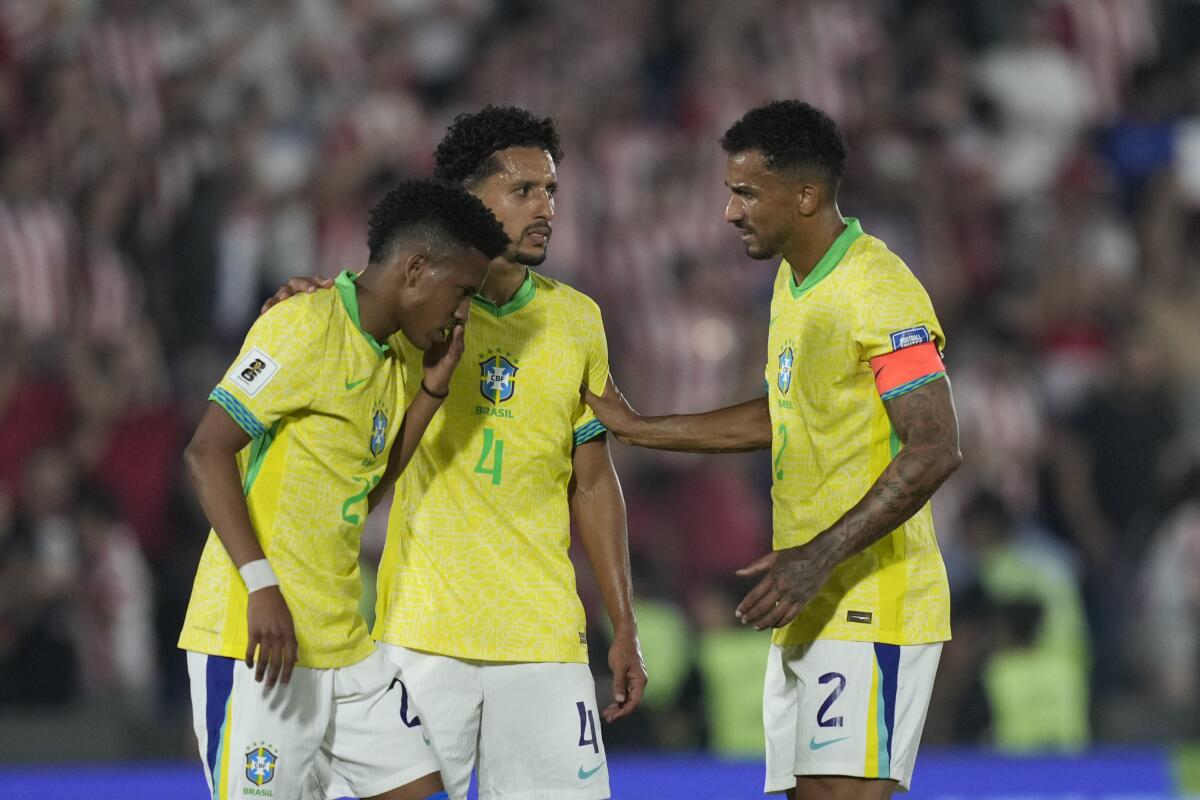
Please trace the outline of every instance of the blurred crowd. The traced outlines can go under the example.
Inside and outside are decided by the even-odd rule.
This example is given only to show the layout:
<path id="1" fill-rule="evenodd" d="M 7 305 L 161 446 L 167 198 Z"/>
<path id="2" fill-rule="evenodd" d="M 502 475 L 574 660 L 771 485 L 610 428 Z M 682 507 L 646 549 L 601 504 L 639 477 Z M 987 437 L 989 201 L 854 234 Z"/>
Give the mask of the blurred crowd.
<path id="1" fill-rule="evenodd" d="M 748 399 L 761 391 L 773 262 L 751 262 L 722 217 L 724 159 L 716 139 L 745 110 L 773 98 L 800 97 L 830 112 L 852 148 L 840 207 L 903 257 L 929 290 L 945 330 L 966 464 L 934 500 L 953 593 L 955 640 L 947 646 L 924 741 L 1023 749 L 1084 747 L 1091 742 L 1200 735 L 1200 2 L 1187 0 L 609 0 L 585 3 L 499 0 L 4 0 L 0 11 L 0 708 L 102 705 L 135 714 L 186 714 L 186 676 L 175 642 L 207 525 L 181 476 L 180 452 L 263 299 L 291 275 L 328 275 L 366 263 L 366 210 L 394 181 L 431 172 L 433 147 L 456 112 L 515 102 L 559 121 L 565 151 L 547 272 L 593 295 L 604 311 L 614 375 L 640 411 L 698 411 Z M 747 587 L 731 574 L 770 548 L 769 465 L 765 456 L 667 456 L 617 447 L 651 684 L 643 712 L 605 733 L 612 746 L 711 748 L 731 756 L 761 749 L 760 694 L 766 635 L 737 628 L 731 610 Z M 594 612 L 597 674 L 605 672 L 601 603 L 582 560 L 579 587 Z M 378 555 L 381 527 L 375 519 L 363 559 Z"/>

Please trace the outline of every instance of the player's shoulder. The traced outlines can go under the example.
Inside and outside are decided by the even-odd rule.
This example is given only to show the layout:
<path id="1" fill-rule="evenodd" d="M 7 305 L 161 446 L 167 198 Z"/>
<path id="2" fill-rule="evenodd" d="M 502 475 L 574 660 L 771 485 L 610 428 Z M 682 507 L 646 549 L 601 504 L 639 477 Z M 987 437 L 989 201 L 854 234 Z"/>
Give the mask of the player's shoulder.
<path id="1" fill-rule="evenodd" d="M 542 275 L 531 270 L 530 273 L 539 295 L 549 304 L 559 305 L 572 313 L 600 317 L 600 310 L 598 304 L 588 295 L 562 281 Z"/>
<path id="2" fill-rule="evenodd" d="M 919 281 L 902 259 L 891 250 L 883 240 L 864 232 L 852 243 L 838 269 L 845 284 L 867 294 L 876 294 L 882 291 L 892 292 L 904 290 L 924 292 Z"/>
<path id="3" fill-rule="evenodd" d="M 325 343 L 338 299 L 335 289 L 319 289 L 311 293 L 299 293 L 274 306 L 255 320 L 247 336 L 248 341 L 265 341 L 275 343 L 295 353 Z"/>

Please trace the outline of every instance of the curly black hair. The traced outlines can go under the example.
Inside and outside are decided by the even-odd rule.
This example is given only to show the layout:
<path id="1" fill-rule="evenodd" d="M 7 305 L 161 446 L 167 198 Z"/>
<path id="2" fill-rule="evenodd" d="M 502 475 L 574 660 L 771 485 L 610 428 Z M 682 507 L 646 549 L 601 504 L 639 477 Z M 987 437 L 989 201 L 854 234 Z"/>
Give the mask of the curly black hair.
<path id="1" fill-rule="evenodd" d="M 817 170 L 827 178 L 835 190 L 844 173 L 847 155 L 846 143 L 833 120 L 822 111 L 807 103 L 795 100 L 774 101 L 749 111 L 726 131 L 719 142 L 728 155 L 757 149 L 763 153 L 768 168 L 774 171 L 793 173 Z"/>
<path id="2" fill-rule="evenodd" d="M 438 180 L 411 180 L 400 184 L 381 199 L 370 212 L 368 239 L 369 263 L 375 264 L 383 262 L 391 245 L 405 238 L 419 235 L 428 243 L 440 249 L 458 246 L 478 249 L 490 260 L 502 254 L 509 245 L 509 239 L 492 213 L 480 200 L 457 185 Z"/>
<path id="3" fill-rule="evenodd" d="M 562 161 L 563 156 L 556 124 L 552 118 L 539 118 L 525 109 L 508 105 L 496 106 L 488 105 L 475 114 L 458 114 L 435 150 L 435 178 L 471 186 L 500 170 L 499 162 L 493 157 L 496 152 L 512 147 L 537 147 L 548 152 L 556 164 Z"/>

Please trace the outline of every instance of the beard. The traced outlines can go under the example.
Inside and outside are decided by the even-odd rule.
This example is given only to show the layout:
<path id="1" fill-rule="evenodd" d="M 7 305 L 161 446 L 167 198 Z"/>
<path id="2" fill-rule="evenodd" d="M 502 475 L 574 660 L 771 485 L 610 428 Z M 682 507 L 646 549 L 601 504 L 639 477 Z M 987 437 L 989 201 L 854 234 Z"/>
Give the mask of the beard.
<path id="1" fill-rule="evenodd" d="M 522 248 L 517 244 L 508 255 L 510 260 L 516 263 L 526 266 L 537 266 L 541 264 L 546 260 L 548 252 L 548 241 L 546 246 L 540 249 L 527 250 Z"/>

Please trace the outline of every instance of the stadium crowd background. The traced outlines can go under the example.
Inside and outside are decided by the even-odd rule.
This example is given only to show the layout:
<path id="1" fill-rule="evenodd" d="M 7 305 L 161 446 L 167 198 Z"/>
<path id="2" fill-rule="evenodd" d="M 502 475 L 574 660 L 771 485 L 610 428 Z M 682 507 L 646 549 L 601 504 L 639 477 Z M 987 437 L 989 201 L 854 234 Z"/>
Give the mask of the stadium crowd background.
<path id="1" fill-rule="evenodd" d="M 557 118 L 566 151 L 547 273 L 592 294 L 604 311 L 615 377 L 641 411 L 702 411 L 760 393 L 773 262 L 751 262 L 726 222 L 719 134 L 748 108 L 776 97 L 804 98 L 832 114 L 852 146 L 841 208 L 902 256 L 927 286 L 946 331 L 966 464 L 934 501 L 953 593 L 955 639 L 946 649 L 924 741 L 1029 750 L 1200 736 L 1200 3 L 1189 0 L 810 0 L 610 0 L 586 3 L 510 0 L 50 0 L 0 3 L 0 712 L 0 754 L 30 758 L 28 719 L 51 720 L 58 748 L 44 757 L 191 755 L 185 661 L 174 646 L 207 525 L 182 477 L 180 452 L 263 298 L 291 275 L 328 274 L 365 264 L 366 209 L 396 180 L 431 172 L 433 146 L 456 112 L 508 101 Z M 770 547 L 769 457 L 673 456 L 618 448 L 650 687 L 643 711 L 605 732 L 609 747 L 682 748 L 753 757 L 761 749 L 760 690 L 767 635 L 737 628 L 732 609 L 746 587 L 731 574 Z M 602 610 L 583 558 L 579 586 L 592 611 Z M 368 568 L 383 543 L 378 516 L 365 542 Z M 604 676 L 604 629 L 590 639 L 598 676 Z"/>

